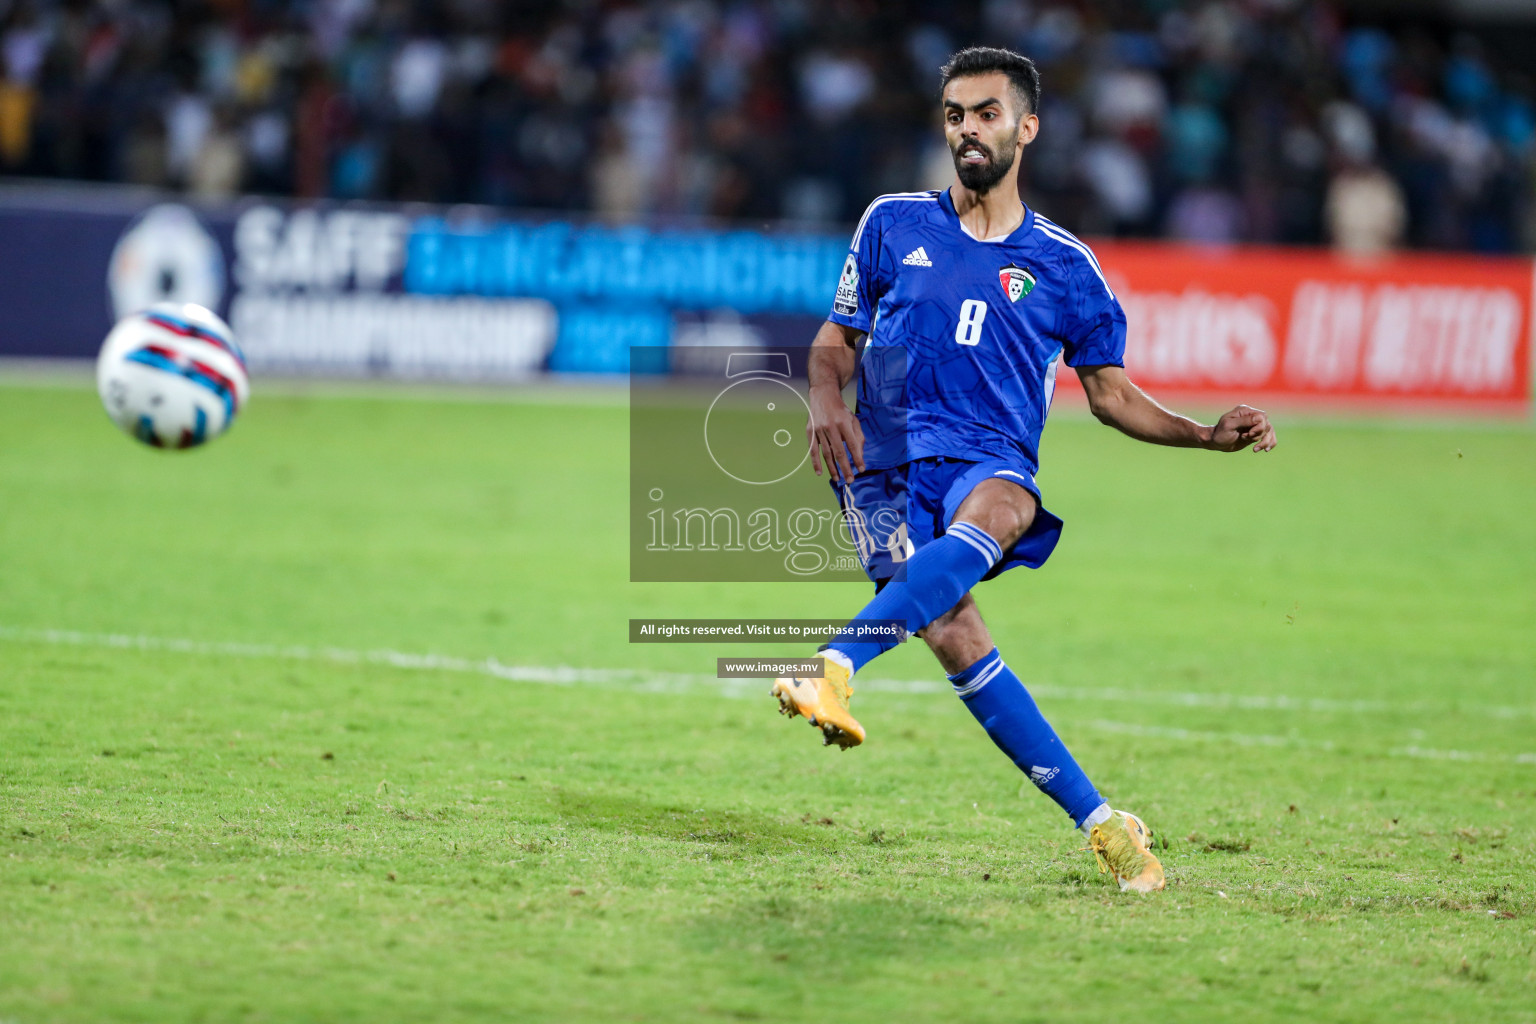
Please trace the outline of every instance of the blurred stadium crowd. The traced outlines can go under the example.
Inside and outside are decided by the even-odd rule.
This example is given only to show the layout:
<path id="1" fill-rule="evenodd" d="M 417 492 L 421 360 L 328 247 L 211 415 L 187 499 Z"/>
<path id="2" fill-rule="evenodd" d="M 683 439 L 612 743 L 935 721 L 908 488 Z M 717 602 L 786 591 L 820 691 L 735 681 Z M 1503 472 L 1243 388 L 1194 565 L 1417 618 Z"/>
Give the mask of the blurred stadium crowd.
<path id="1" fill-rule="evenodd" d="M 489 0 L 0 0 L 0 173 L 165 185 L 211 196 L 248 192 L 554 208 L 626 217 L 645 213 L 849 223 L 873 194 L 947 185 L 952 171 L 937 128 L 936 71 L 954 48 L 977 43 L 1010 46 L 1037 59 L 1043 71 L 1042 133 L 1027 162 L 1028 200 L 1084 233 L 1199 239 L 1516 251 L 1536 246 L 1531 206 L 1536 160 L 1536 112 L 1531 81 L 1472 37 L 1391 24 L 1353 24 L 1331 0 L 1014 0 L 887 3 L 870 0 L 570 0 L 564 3 L 496 3 Z"/>

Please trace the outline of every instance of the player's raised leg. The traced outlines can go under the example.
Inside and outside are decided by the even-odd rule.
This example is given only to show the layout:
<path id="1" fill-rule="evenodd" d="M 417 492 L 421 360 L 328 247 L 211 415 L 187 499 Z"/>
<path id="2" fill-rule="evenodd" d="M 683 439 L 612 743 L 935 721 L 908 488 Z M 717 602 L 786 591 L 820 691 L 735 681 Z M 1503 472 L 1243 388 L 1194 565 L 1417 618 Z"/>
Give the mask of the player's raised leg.
<path id="1" fill-rule="evenodd" d="M 948 611 L 997 564 L 1030 527 L 1038 508 L 1035 497 L 1028 489 L 1000 477 L 992 477 L 979 482 L 961 504 L 944 534 L 923 545 L 905 562 L 901 571 L 858 615 L 855 621 L 896 620 L 905 623 L 908 632 L 915 633 Z M 896 639 L 869 641 L 838 636 L 828 646 L 828 652 L 854 672 L 896 644 Z"/>
<path id="2" fill-rule="evenodd" d="M 968 496 L 945 534 L 924 544 L 903 565 L 900 571 L 855 618 L 855 622 L 895 620 L 902 623 L 913 634 L 951 608 L 994 566 L 1031 525 L 1037 506 L 1034 496 L 1025 488 L 998 477 L 982 481 Z M 897 645 L 897 639 L 865 640 L 850 630 L 836 636 L 823 652 L 824 678 L 801 677 L 777 679 L 772 690 L 785 714 L 802 716 L 823 729 L 825 741 L 846 749 L 864 741 L 864 731 L 848 712 L 852 676 L 873 658 Z"/>
<path id="3" fill-rule="evenodd" d="M 848 703 L 853 693 L 851 670 L 838 660 L 821 655 L 823 665 L 822 676 L 799 676 L 776 679 L 770 693 L 779 699 L 781 713 L 792 717 L 799 716 L 808 719 L 811 725 L 822 729 L 824 745 L 836 745 L 845 750 L 863 742 L 866 732 L 849 711 Z"/>

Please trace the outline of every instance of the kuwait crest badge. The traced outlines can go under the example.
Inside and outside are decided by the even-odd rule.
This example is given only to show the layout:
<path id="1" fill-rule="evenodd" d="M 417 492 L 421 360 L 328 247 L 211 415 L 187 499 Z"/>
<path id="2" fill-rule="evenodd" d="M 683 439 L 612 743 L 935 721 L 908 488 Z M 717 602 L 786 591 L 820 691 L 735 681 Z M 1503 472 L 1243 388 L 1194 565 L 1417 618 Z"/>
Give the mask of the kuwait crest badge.
<path id="1" fill-rule="evenodd" d="M 999 270 L 999 279 L 1001 284 L 1011 301 L 1016 302 L 1031 292 L 1037 283 L 1037 279 L 1033 273 L 1027 269 L 1010 264 Z"/>

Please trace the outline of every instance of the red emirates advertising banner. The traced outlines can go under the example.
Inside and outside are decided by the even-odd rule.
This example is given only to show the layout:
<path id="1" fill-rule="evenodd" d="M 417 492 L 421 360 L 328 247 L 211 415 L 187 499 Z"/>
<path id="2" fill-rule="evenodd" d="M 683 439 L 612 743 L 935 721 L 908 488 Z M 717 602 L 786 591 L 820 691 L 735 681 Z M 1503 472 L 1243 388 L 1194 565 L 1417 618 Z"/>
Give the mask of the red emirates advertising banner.
<path id="1" fill-rule="evenodd" d="M 1099 242 L 1093 248 L 1129 319 L 1126 367 L 1131 378 L 1153 393 L 1257 402 L 1273 399 L 1344 407 L 1394 406 L 1520 413 L 1530 409 L 1533 291 L 1536 269 L 1530 259 L 1441 254 L 1400 255 L 1366 260 L 1316 252 L 1247 248 L 1211 250 L 1163 245 Z M 1078 394 L 1073 373 L 1060 377 Z"/>

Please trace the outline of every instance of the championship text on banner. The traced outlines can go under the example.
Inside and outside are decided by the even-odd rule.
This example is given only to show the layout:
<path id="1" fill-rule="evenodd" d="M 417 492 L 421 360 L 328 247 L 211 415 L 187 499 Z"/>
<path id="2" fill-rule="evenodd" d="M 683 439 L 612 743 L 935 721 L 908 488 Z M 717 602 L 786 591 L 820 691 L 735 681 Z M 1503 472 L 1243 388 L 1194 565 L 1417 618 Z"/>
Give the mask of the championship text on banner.
<path id="1" fill-rule="evenodd" d="M 1156 394 L 1208 395 L 1221 401 L 1280 397 L 1342 405 L 1438 405 L 1517 412 L 1531 407 L 1533 267 L 1530 259 L 1446 254 L 1411 254 L 1362 260 L 1322 253 L 1248 247 L 1213 250 L 1168 245 L 1097 242 L 1094 247 L 1108 283 L 1124 307 L 1128 322 L 1126 369 L 1134 381 Z"/>
<path id="2" fill-rule="evenodd" d="M 547 371 L 700 375 L 699 352 L 804 351 L 831 307 L 846 252 L 847 231 L 728 230 L 654 222 L 623 227 L 489 209 L 288 202 L 259 198 L 204 205 L 112 186 L 31 186 L 0 187 L 0 323 L 0 356 L 92 358 L 116 318 L 156 301 L 197 302 L 227 317 L 255 373 L 509 380 Z M 1090 239 L 1107 283 L 1125 307 L 1129 328 L 1126 363 L 1131 379 L 1173 402 L 1186 395 L 1221 403 L 1280 399 L 1348 409 L 1403 406 L 1519 413 L 1531 408 L 1533 265 L 1530 258 L 1418 253 L 1360 260 L 1317 251 L 1239 246 L 1220 249 Z M 1073 373 L 1060 374 L 1064 394 L 1079 393 Z M 60 281 L 71 282 L 72 302 L 57 301 Z M 637 349 L 652 357 L 643 367 L 630 366 Z M 803 380 L 803 358 L 794 358 L 793 374 Z"/>

